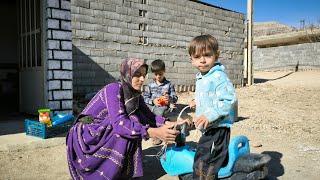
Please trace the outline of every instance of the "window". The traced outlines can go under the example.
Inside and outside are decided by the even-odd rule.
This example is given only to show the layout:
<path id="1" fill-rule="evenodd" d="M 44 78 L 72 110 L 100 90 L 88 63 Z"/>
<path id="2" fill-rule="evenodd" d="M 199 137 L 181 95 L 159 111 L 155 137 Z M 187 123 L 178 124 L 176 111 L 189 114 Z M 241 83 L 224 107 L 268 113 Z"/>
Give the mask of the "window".
<path id="1" fill-rule="evenodd" d="M 40 26 L 41 28 L 40 19 L 40 0 L 30 0 L 28 1 L 24 0 L 20 0 L 19 3 L 19 31 L 19 68 L 37 67 L 42 65 L 41 56 L 41 33 Z"/>

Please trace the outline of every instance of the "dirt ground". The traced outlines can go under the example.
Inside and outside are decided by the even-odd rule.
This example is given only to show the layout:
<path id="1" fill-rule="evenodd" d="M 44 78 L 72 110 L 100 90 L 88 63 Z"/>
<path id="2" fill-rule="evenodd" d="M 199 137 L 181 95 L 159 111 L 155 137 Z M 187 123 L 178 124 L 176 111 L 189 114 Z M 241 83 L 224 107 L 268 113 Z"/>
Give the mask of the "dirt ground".
<path id="1" fill-rule="evenodd" d="M 239 102 L 239 118 L 232 128 L 232 136 L 239 135 L 246 135 L 250 141 L 251 152 L 255 152 L 268 154 L 273 158 L 268 166 L 270 176 L 267 179 L 304 179 L 313 180 L 320 179 L 320 71 L 305 71 L 303 72 L 259 72 L 255 73 L 255 85 L 248 87 L 238 88 L 237 91 Z M 70 179 L 67 166 L 66 159 L 65 146 L 62 145 L 43 149 L 37 149 L 28 151 L 0 152 L 0 179 Z M 152 147 L 150 140 L 143 143 L 144 154 L 145 176 L 143 179 L 178 179 L 175 177 L 171 177 L 165 174 L 154 155 L 160 150 L 160 147 Z M 187 103 L 192 97 L 194 93 L 184 93 L 179 95 L 179 103 L 181 107 Z M 193 130 L 187 140 L 192 143 L 198 140 L 200 133 Z"/>

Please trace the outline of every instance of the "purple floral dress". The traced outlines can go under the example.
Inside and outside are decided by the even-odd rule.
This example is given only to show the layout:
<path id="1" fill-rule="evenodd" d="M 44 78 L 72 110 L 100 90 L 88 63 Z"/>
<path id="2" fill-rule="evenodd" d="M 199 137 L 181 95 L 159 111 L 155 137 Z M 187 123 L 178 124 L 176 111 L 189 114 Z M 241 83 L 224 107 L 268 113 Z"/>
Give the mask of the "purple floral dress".
<path id="1" fill-rule="evenodd" d="M 96 180 L 103 179 L 128 179 L 134 177 L 139 177 L 143 176 L 142 159 L 142 149 L 141 145 L 142 139 L 148 139 L 147 129 L 150 127 L 157 127 L 163 125 L 165 120 L 162 116 L 155 116 L 144 103 L 143 97 L 139 95 L 136 101 L 136 110 L 131 113 L 126 112 L 126 102 L 124 97 L 123 84 L 119 82 L 109 84 L 99 91 L 95 96 L 88 104 L 79 117 L 84 116 L 89 116 L 93 118 L 93 122 L 88 124 L 78 121 L 70 130 L 67 137 L 67 157 L 70 173 L 73 179 L 92 179 Z"/>

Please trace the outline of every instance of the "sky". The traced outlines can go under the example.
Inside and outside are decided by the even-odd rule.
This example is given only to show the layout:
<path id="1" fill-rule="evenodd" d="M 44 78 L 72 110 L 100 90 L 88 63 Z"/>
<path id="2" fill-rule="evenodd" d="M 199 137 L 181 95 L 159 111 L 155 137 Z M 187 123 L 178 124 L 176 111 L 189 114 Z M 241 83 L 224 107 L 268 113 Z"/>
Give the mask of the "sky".
<path id="1" fill-rule="evenodd" d="M 253 0 L 253 6 L 254 10 L 253 15 L 253 21 L 256 22 L 277 21 L 277 22 L 298 28 L 301 28 L 301 24 L 300 21 L 304 19 L 306 27 L 312 23 L 319 26 L 320 24 L 320 0 Z M 247 10 L 247 0 L 201 0 L 204 2 L 221 7 L 246 14 Z"/>

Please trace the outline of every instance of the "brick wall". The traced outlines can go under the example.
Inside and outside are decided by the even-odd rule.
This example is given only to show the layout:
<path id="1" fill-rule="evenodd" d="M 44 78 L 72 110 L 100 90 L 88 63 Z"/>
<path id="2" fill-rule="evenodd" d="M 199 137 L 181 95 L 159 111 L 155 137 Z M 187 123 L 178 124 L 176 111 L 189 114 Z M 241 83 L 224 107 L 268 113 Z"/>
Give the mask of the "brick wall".
<path id="1" fill-rule="evenodd" d="M 73 67 L 72 60 L 72 44 L 71 21 L 70 0 L 47 0 L 46 12 L 47 12 L 46 18 L 47 34 L 47 38 L 45 47 L 47 52 L 47 79 L 48 103 L 49 107 L 54 111 L 59 112 L 71 112 L 72 110 L 73 91 L 72 82 L 72 71 Z"/>
<path id="2" fill-rule="evenodd" d="M 282 69 L 290 70 L 294 69 L 298 65 L 298 69 L 311 69 L 320 68 L 320 42 L 313 43 L 307 43 L 294 45 L 274 47 L 268 48 L 255 48 L 253 52 L 253 65 L 255 70 L 284 70 Z"/>
<path id="3" fill-rule="evenodd" d="M 124 58 L 129 57 L 144 58 L 149 65 L 153 60 L 158 59 L 165 60 L 167 69 L 166 72 L 166 77 L 174 83 L 178 90 L 190 90 L 194 89 L 195 77 L 196 70 L 191 66 L 187 52 L 187 46 L 193 37 L 203 34 L 210 34 L 216 37 L 220 43 L 221 55 L 221 60 L 226 66 L 229 76 L 235 85 L 241 85 L 243 78 L 242 72 L 243 68 L 244 28 L 244 18 L 243 14 L 238 13 L 207 5 L 197 2 L 186 0 L 108 0 L 103 1 L 97 0 L 71 0 L 73 57 L 74 72 L 73 76 L 74 90 L 74 94 L 83 94 L 97 90 L 107 83 L 114 81 L 119 75 L 119 65 Z M 151 79 L 152 75 L 151 73 L 148 78 Z"/>

